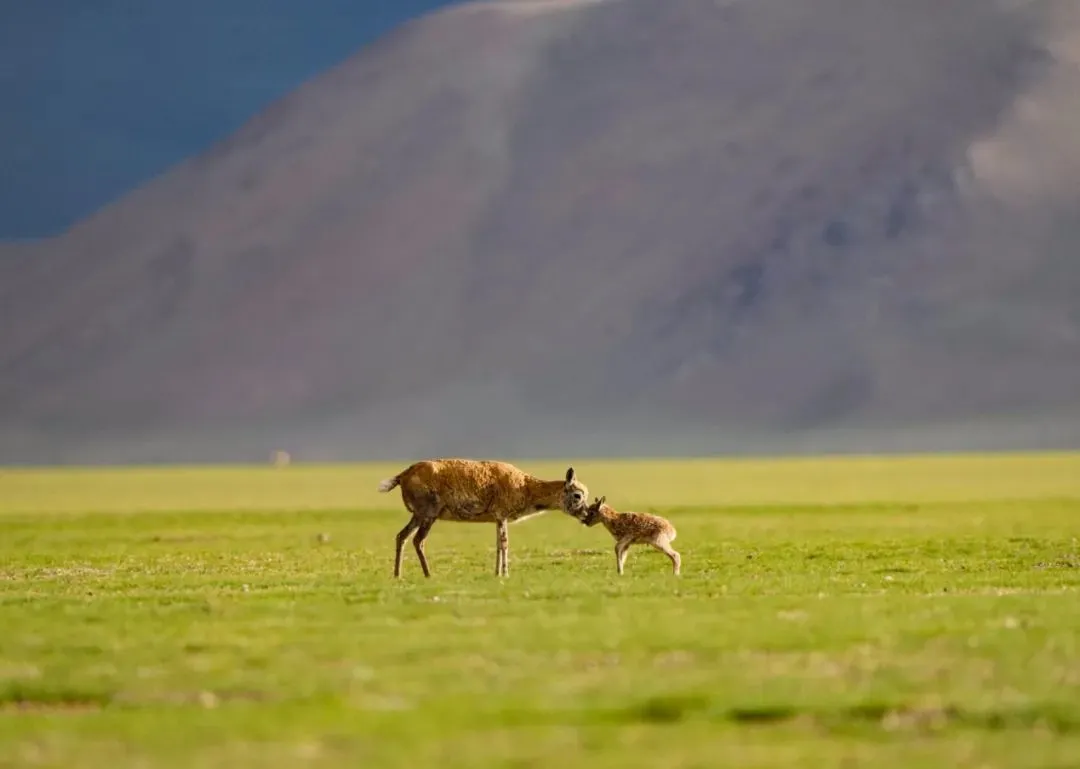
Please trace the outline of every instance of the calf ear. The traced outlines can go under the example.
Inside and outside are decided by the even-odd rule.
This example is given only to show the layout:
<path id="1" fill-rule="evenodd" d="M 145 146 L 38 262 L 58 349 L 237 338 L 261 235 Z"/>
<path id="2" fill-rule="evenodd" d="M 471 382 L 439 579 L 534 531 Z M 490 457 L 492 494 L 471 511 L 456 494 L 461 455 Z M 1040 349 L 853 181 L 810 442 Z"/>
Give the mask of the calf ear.
<path id="1" fill-rule="evenodd" d="M 565 480 L 568 485 L 575 480 L 576 476 L 575 472 L 572 466 L 567 469 Z"/>
<path id="2" fill-rule="evenodd" d="M 598 499 L 597 500 L 597 504 L 598 506 L 603 505 L 606 501 L 606 496 L 602 496 Z"/>

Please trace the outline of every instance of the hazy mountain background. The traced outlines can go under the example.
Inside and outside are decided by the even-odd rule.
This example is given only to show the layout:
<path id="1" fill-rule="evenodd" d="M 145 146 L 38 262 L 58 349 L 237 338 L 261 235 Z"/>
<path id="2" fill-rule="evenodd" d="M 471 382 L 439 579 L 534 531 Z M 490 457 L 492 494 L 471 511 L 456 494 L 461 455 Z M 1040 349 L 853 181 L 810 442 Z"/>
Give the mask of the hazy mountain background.
<path id="1" fill-rule="evenodd" d="M 409 17 L 449 4 L 447 0 L 199 0 L 180 3 L 140 2 L 133 0 L 0 0 L 0 223 L 0 238 L 29 238 L 55 234 L 125 192 L 236 129 L 257 111 Z"/>
<path id="2" fill-rule="evenodd" d="M 525 0 L 458 6 L 399 28 L 279 100 L 229 137 L 82 221 L 58 238 L 0 249 L 0 455 L 5 462 L 263 459 L 273 447 L 317 459 L 465 454 L 493 456 L 1077 446 L 1080 432 L 1080 8 L 1073 2 L 966 0 L 606 0 Z"/>

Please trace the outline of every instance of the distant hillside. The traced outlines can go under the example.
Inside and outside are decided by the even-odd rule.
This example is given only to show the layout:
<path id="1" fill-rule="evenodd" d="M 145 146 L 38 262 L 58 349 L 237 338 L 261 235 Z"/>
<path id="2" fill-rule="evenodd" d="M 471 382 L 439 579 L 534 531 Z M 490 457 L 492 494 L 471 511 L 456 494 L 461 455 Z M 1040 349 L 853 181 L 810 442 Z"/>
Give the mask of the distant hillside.
<path id="1" fill-rule="evenodd" d="M 449 4 L 449 0 L 191 0 L 181 3 L 121 2 L 106 0 L 54 0 L 39 2 L 10 1 L 0 7 L 0 238 L 23 238 L 57 234 L 70 224 L 235 129 L 269 103 L 405 19 Z"/>
<path id="2" fill-rule="evenodd" d="M 0 460 L 261 459 L 279 445 L 303 457 L 616 453 L 1077 445 L 1080 433 L 1080 9 L 1069 3 L 950 0 L 520 1 L 458 7 L 407 25 L 279 101 L 226 140 L 24 256 L 4 255 L 0 276 Z"/>

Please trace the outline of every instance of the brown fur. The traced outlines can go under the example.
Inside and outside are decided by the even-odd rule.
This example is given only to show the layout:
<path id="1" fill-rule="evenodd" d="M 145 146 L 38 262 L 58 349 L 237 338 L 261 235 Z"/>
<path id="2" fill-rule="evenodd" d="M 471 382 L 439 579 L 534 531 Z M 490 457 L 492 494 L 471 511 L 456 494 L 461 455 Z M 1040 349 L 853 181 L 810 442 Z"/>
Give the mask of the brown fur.
<path id="1" fill-rule="evenodd" d="M 605 503 L 606 497 L 600 497 L 582 511 L 568 511 L 585 525 L 591 527 L 602 523 L 616 541 L 615 550 L 618 574 L 623 574 L 625 561 L 629 547 L 634 544 L 647 544 L 666 554 L 672 563 L 674 575 L 680 575 L 681 557 L 669 544 L 678 536 L 674 526 L 666 519 L 658 515 L 636 512 L 620 513 Z"/>
<path id="2" fill-rule="evenodd" d="M 496 575 L 508 575 L 508 525 L 553 509 L 561 509 L 570 514 L 578 513 L 586 507 L 588 488 L 578 481 L 572 467 L 568 469 L 564 480 L 543 481 L 508 463 L 495 461 L 453 458 L 421 461 L 413 464 L 394 477 L 384 480 L 379 486 L 379 492 L 387 492 L 400 485 L 403 503 L 413 517 L 397 535 L 395 556 L 394 577 L 400 577 L 404 543 L 415 530 L 414 545 L 424 576 L 431 577 L 424 549 L 424 542 L 436 520 L 495 524 L 497 533 Z"/>

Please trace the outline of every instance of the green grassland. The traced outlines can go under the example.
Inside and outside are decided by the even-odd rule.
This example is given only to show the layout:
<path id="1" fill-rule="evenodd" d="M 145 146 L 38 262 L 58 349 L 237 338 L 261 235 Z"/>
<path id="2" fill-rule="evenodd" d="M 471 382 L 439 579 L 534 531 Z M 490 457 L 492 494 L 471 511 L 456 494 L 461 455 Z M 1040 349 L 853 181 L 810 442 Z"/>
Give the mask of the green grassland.
<path id="1" fill-rule="evenodd" d="M 619 508 L 660 511 L 678 527 L 684 574 L 676 579 L 662 554 L 635 547 L 620 579 L 608 534 L 554 512 L 510 528 L 510 577 L 496 578 L 494 526 L 439 522 L 427 542 L 434 578 L 424 580 L 410 546 L 403 580 L 391 579 L 394 536 L 406 519 L 398 493 L 377 494 L 375 484 L 404 465 L 36 470 L 0 469 L 0 767 L 418 767 L 910 767 L 1073 767 L 1080 761 L 1080 455 L 1059 455 L 617 462 L 574 460 L 580 479 Z M 519 463 L 545 477 L 560 478 L 568 462 Z"/>

